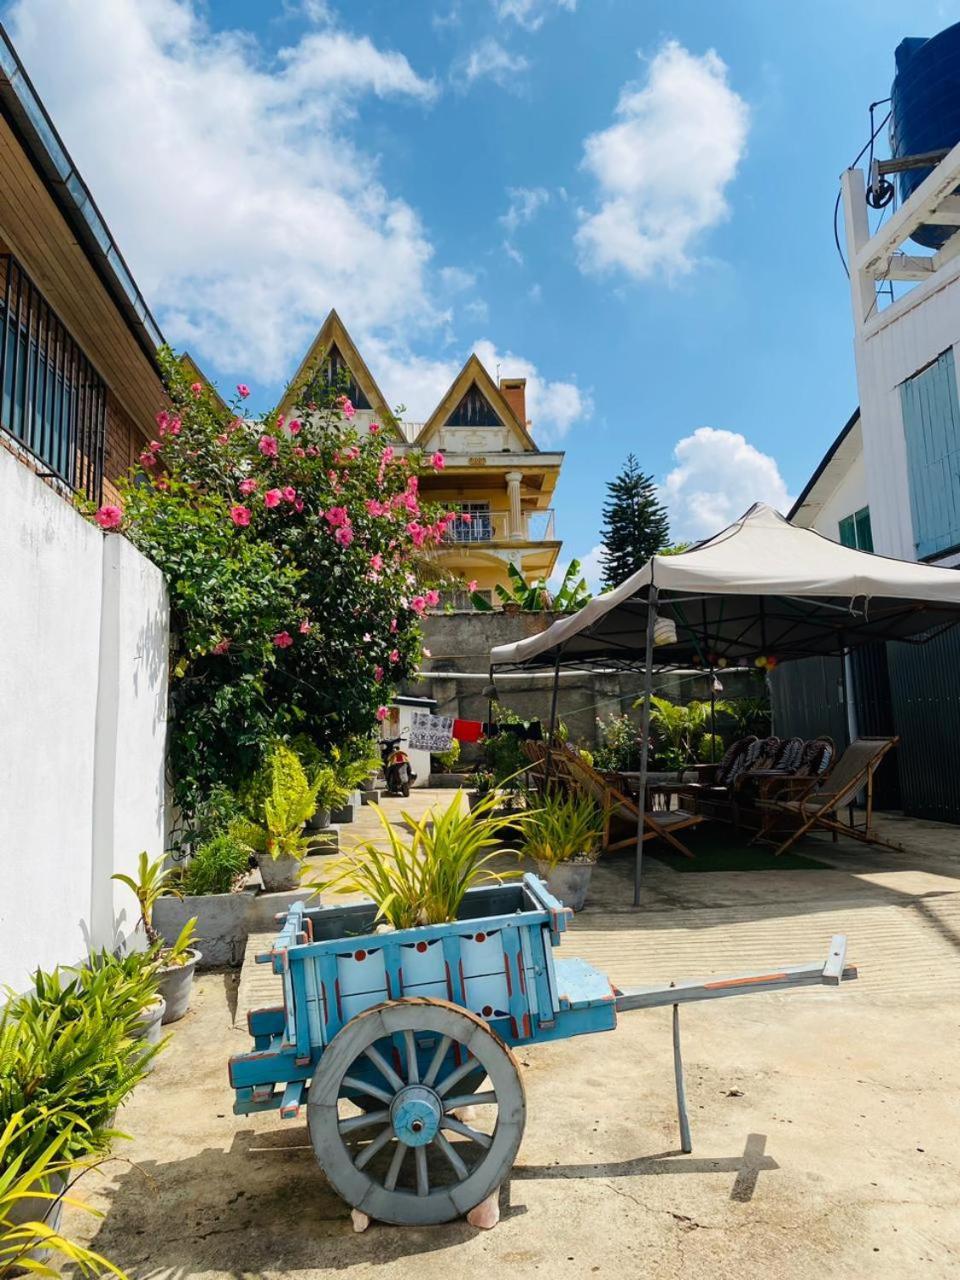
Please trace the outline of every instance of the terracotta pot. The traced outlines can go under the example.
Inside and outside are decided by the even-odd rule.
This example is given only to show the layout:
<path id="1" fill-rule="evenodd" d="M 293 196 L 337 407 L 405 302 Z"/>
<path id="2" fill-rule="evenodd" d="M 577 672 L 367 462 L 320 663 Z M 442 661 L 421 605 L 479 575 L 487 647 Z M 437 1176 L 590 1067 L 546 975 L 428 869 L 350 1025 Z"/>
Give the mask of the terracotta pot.
<path id="1" fill-rule="evenodd" d="M 301 860 L 291 855 L 274 858 L 264 854 L 257 854 L 257 863 L 265 891 L 272 892 L 293 889 L 299 886 L 302 865 Z"/>
<path id="2" fill-rule="evenodd" d="M 167 1004 L 161 1019 L 163 1024 L 177 1021 L 185 1015 L 189 1007 L 195 970 L 202 953 L 196 950 L 191 950 L 188 954 L 191 958 L 181 965 L 170 965 L 160 970 L 158 991 Z"/>
<path id="3" fill-rule="evenodd" d="M 577 862 L 567 861 L 550 867 L 540 866 L 541 874 L 545 880 L 549 892 L 566 906 L 575 911 L 580 911 L 585 903 L 594 866 L 594 862 L 584 861 Z"/>

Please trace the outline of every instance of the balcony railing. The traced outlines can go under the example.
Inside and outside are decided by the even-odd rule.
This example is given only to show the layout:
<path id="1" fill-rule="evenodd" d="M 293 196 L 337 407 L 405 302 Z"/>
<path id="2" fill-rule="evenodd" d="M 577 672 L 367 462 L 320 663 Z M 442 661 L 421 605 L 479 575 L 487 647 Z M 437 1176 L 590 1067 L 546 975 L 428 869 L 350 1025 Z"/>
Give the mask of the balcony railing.
<path id="1" fill-rule="evenodd" d="M 460 544 L 477 544 L 512 541 L 552 541 L 555 537 L 555 512 L 551 509 L 522 514 L 521 532 L 514 538 L 511 532 L 509 513 L 501 511 L 491 512 L 461 512 L 453 523 L 447 529 L 445 541 Z"/>

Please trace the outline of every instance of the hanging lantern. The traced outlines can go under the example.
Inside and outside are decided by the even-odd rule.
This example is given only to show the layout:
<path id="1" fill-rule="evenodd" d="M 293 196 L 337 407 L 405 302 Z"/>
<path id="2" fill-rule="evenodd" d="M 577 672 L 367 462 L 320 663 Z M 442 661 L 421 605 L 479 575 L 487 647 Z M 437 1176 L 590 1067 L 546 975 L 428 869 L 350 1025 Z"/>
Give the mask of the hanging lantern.
<path id="1" fill-rule="evenodd" d="M 660 616 L 655 620 L 654 633 L 654 645 L 658 647 L 677 643 L 677 630 L 675 622 L 668 617 Z"/>

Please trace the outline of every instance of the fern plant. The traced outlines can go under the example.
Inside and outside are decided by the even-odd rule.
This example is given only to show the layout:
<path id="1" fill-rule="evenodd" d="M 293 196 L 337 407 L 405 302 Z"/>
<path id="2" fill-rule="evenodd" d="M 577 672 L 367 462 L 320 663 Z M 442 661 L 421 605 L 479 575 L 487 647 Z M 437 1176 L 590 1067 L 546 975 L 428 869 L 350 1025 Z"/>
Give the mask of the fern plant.
<path id="1" fill-rule="evenodd" d="M 238 822 L 233 829 L 237 837 L 255 853 L 276 859 L 289 856 L 302 860 L 308 851 L 309 842 L 303 835 L 305 824 L 317 809 L 319 792 L 327 781 L 326 772 L 333 773 L 326 765 L 310 780 L 296 752 L 283 743 L 277 743 L 271 751 L 264 766 L 264 776 L 253 790 L 263 796 L 245 821 Z"/>
<path id="2" fill-rule="evenodd" d="M 490 863 L 501 854 L 511 852 L 502 847 L 505 830 L 519 819 L 494 817 L 492 811 L 497 802 L 494 792 L 477 803 L 471 812 L 465 806 L 459 790 L 445 810 L 430 812 L 418 821 L 404 812 L 403 817 L 411 833 L 409 839 L 394 827 L 380 806 L 374 806 L 387 838 L 387 851 L 372 842 L 364 842 L 342 859 L 331 876 L 315 887 L 320 891 L 336 894 L 364 894 L 377 905 L 377 918 L 398 929 L 455 921 L 466 890 L 520 876 L 520 870 L 495 871 Z"/>
<path id="3" fill-rule="evenodd" d="M 679 767 L 697 758 L 698 746 L 710 723 L 712 705 L 707 701 L 694 700 L 686 704 L 676 704 L 665 698 L 652 694 L 650 710 L 651 726 L 659 736 L 661 743 L 660 753 L 671 767 Z M 713 707 L 717 715 L 729 713 L 729 704 L 722 700 L 716 700 Z M 644 700 L 643 696 L 634 703 L 634 707 L 642 707 Z"/>
<path id="4" fill-rule="evenodd" d="M 47 1206 L 41 1217 L 46 1218 L 56 1201 L 102 1216 L 74 1197 L 54 1188 L 82 1175 L 90 1167 L 63 1155 L 70 1135 L 68 1129 L 38 1143 L 36 1139 L 37 1122 L 28 1120 L 22 1112 L 14 1112 L 0 1124 L 0 1280 L 25 1272 L 43 1276 L 58 1277 L 57 1269 L 32 1254 L 37 1249 L 48 1251 L 70 1263 L 85 1277 L 110 1272 L 120 1280 L 126 1280 L 125 1273 L 103 1256 L 73 1241 L 41 1219 L 21 1221 L 23 1202 L 36 1199 Z"/>

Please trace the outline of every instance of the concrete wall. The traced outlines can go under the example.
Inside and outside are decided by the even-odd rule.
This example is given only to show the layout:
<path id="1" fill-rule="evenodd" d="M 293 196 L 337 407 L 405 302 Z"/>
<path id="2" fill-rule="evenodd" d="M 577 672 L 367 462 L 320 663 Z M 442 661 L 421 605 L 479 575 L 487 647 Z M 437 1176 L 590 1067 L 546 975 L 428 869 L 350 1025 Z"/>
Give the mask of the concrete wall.
<path id="1" fill-rule="evenodd" d="M 864 455 L 860 453 L 854 458 L 837 486 L 825 501 L 812 525 L 815 530 L 836 542 L 840 539 L 839 525 L 841 520 L 869 505 Z M 871 519 L 874 512 L 871 507 Z"/>
<path id="2" fill-rule="evenodd" d="M 23 989 L 34 967 L 76 962 L 92 946 L 109 945 L 133 929 L 131 906 L 109 879 L 113 871 L 131 869 L 141 848 L 157 855 L 164 845 L 164 764 L 168 620 L 165 588 L 159 571 L 122 538 L 103 534 L 9 453 L 0 449 L 0 740 L 3 744 L 0 783 L 0 983 Z"/>
<path id="3" fill-rule="evenodd" d="M 500 611 L 466 612 L 428 615 L 424 620 L 425 644 L 432 654 L 423 667 L 433 675 L 408 685 L 406 691 L 417 696 L 430 696 L 437 700 L 437 714 L 483 721 L 488 718 L 488 702 L 484 695 L 491 648 L 538 634 L 562 615 L 550 612 L 509 615 Z M 587 674 L 561 674 L 557 713 L 569 728 L 571 739 L 591 748 L 597 742 L 597 719 L 629 711 L 642 690 L 642 677 L 629 673 L 611 675 Z M 549 723 L 553 672 L 496 675 L 496 682 L 501 704 L 527 720 L 538 718 L 545 724 Z M 656 692 L 678 702 L 710 697 L 707 676 L 666 675 L 657 677 Z M 724 676 L 724 697 L 757 696 L 763 687 L 750 673 Z M 462 758 L 468 762 L 476 756 L 476 748 L 463 747 Z M 468 679 L 467 675 L 480 675 L 481 679 Z"/>

